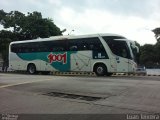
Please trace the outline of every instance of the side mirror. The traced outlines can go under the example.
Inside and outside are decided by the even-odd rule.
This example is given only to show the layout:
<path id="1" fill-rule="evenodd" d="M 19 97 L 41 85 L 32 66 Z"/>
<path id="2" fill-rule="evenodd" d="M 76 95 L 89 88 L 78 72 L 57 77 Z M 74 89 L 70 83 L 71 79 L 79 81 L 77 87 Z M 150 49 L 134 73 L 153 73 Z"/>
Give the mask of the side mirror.
<path id="1" fill-rule="evenodd" d="M 136 45 L 135 47 L 138 54 L 139 53 L 139 49 Z"/>
<path id="2" fill-rule="evenodd" d="M 134 44 L 136 43 L 131 43 L 131 47 L 134 49 L 136 49 L 136 52 L 139 53 L 139 48 Z"/>

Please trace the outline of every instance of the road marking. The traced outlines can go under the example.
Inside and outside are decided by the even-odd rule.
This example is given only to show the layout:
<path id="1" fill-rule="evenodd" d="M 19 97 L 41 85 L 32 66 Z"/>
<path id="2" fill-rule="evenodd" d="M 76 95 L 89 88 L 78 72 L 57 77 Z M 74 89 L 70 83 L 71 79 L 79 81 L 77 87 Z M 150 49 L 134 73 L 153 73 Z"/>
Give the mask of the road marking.
<path id="1" fill-rule="evenodd" d="M 26 84 L 38 82 L 52 80 L 50 79 L 46 79 L 44 80 L 32 81 L 27 82 L 29 81 L 26 82 L 18 83 L 13 84 L 5 85 L 0 86 L 0 90 L 1 88 L 5 88 L 15 86 Z"/>

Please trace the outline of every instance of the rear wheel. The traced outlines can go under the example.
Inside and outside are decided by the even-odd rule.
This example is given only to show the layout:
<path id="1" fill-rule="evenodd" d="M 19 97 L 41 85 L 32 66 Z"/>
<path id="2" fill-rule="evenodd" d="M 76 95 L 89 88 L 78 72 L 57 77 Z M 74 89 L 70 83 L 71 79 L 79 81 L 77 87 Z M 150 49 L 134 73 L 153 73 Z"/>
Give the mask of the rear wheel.
<path id="1" fill-rule="evenodd" d="M 33 64 L 29 64 L 27 68 L 28 73 L 31 74 L 35 74 L 36 72 L 36 66 Z"/>
<path id="2" fill-rule="evenodd" d="M 94 72 L 95 72 L 97 76 L 104 76 L 106 74 L 107 70 L 106 66 L 103 64 L 99 64 L 95 66 Z"/>

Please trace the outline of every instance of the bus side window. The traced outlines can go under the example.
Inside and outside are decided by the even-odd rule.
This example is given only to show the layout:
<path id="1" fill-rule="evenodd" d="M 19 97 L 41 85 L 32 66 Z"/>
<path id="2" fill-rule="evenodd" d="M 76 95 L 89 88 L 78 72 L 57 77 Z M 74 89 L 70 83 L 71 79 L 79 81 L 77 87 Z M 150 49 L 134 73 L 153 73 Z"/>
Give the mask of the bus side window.
<path id="1" fill-rule="evenodd" d="M 68 47 L 69 51 L 78 51 L 79 49 L 79 45 L 77 40 L 75 39 L 71 40 L 69 40 L 68 43 Z"/>
<path id="2" fill-rule="evenodd" d="M 61 47 L 58 47 L 54 46 L 54 47 L 50 49 L 51 51 L 55 52 L 59 51 L 63 51 L 65 50 Z"/>
<path id="3" fill-rule="evenodd" d="M 66 40 L 55 40 L 57 41 L 52 41 L 49 43 L 50 45 L 49 44 L 50 48 L 49 46 L 49 51 L 53 52 L 57 52 L 66 51 Z"/>
<path id="4" fill-rule="evenodd" d="M 16 46 L 17 45 L 13 44 L 11 46 L 11 52 L 12 52 L 16 53 L 17 49 L 16 50 Z"/>
<path id="5" fill-rule="evenodd" d="M 79 45 L 80 48 L 78 49 L 83 50 L 89 50 L 89 48 L 88 43 L 86 39 L 82 39 L 81 43 L 79 44 L 80 46 Z"/>
<path id="6" fill-rule="evenodd" d="M 88 50 L 86 45 L 83 45 L 83 50 Z"/>
<path id="7" fill-rule="evenodd" d="M 94 49 L 94 45 L 92 44 L 90 45 L 89 46 L 89 50 L 93 50 Z"/>

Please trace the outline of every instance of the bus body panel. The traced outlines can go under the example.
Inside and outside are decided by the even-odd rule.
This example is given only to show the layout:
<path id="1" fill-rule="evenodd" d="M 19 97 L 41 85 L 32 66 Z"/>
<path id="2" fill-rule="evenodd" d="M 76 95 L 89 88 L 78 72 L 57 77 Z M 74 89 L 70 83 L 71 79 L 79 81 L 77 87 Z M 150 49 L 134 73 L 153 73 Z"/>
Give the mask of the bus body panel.
<path id="1" fill-rule="evenodd" d="M 110 61 L 111 71 L 110 72 L 126 73 L 129 72 L 127 73 L 132 73 L 136 71 L 137 65 L 133 60 L 130 60 L 119 56 L 113 55 L 111 59 L 110 57 Z"/>
<path id="2" fill-rule="evenodd" d="M 32 63 L 35 64 L 37 72 L 38 71 L 91 71 L 91 67 L 92 51 L 77 51 L 79 52 L 74 53 L 76 52 L 57 52 L 37 53 L 19 53 L 21 54 L 12 53 L 10 54 L 10 58 L 12 59 L 10 63 L 11 68 L 15 70 L 27 70 L 27 68 L 28 64 Z M 66 61 L 62 61 L 60 57 L 61 54 L 62 56 L 62 57 L 66 57 Z M 54 61 L 54 54 L 59 59 Z M 47 57 L 50 55 L 53 55 L 50 59 Z M 53 61 L 50 61 L 51 58 Z M 67 54 L 65 55 L 67 56 L 63 56 L 63 55 Z"/>
<path id="3" fill-rule="evenodd" d="M 71 64 L 70 62 L 71 67 L 70 71 L 91 71 L 91 65 L 92 55 L 92 51 L 79 51 L 76 53 L 71 54 L 71 62 L 70 60 Z"/>
<path id="4" fill-rule="evenodd" d="M 117 56 L 112 59 L 110 60 L 113 61 L 114 61 L 116 65 L 116 70 L 117 68 L 116 72 L 124 72 L 124 73 L 128 72 L 128 66 L 129 68 L 128 59 Z"/>
<path id="5" fill-rule="evenodd" d="M 10 62 L 10 67 L 14 70 L 21 70 L 26 71 L 27 69 L 28 64 L 30 63 L 34 63 L 36 66 L 37 71 L 38 71 L 42 70 L 40 68 L 40 61 L 38 60 L 27 61 L 27 60 L 21 58 L 15 53 L 10 53 L 10 59 L 12 59 Z"/>
<path id="6" fill-rule="evenodd" d="M 108 72 L 132 72 L 135 64 L 130 60 L 130 62 L 128 62 L 128 60 L 124 58 L 118 57 L 113 57 L 109 59 L 92 59 L 92 51 L 81 51 L 76 53 L 71 54 L 71 59 L 67 61 L 69 65 L 69 68 L 65 70 L 62 68 L 63 70 L 56 68 L 58 69 L 56 69 L 53 64 L 52 66 L 49 62 L 41 60 L 36 59 L 28 61 L 24 59 L 20 58 L 19 57 L 17 54 L 13 53 L 10 54 L 12 61 L 11 60 L 10 64 L 14 70 L 27 70 L 27 65 L 31 63 L 34 63 L 36 66 L 37 71 L 72 71 L 92 71 L 95 64 L 98 63 L 102 63 L 106 65 Z M 61 65 L 63 66 L 62 62 Z M 47 57 L 47 54 L 46 55 Z"/>

